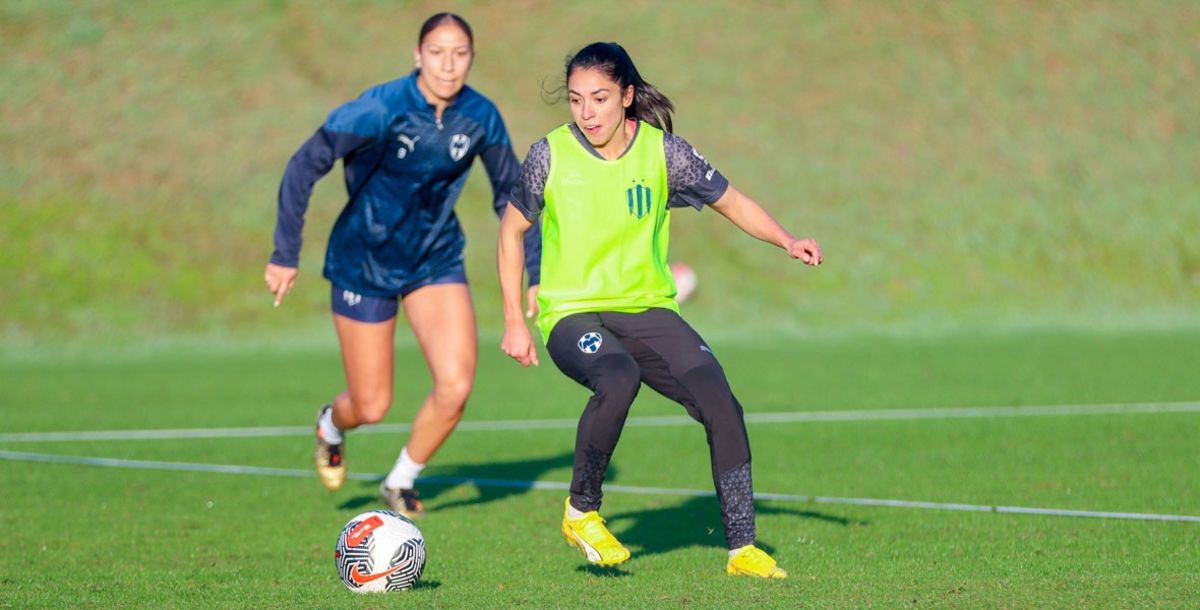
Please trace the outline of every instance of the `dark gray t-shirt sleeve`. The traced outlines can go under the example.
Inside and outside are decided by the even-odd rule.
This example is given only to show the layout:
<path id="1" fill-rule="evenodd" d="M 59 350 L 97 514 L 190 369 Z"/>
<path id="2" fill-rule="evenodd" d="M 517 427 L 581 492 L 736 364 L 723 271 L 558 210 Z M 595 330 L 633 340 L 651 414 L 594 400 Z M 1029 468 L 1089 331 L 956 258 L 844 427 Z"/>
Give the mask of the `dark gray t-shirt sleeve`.
<path id="1" fill-rule="evenodd" d="M 668 207 L 692 207 L 699 210 L 718 201 L 728 188 L 729 182 L 692 146 L 682 138 L 667 132 L 664 136 L 664 142 L 668 179 Z"/>
<path id="2" fill-rule="evenodd" d="M 550 152 L 547 140 L 543 137 L 532 145 L 521 167 L 520 175 L 517 184 L 512 193 L 511 200 L 514 206 L 519 209 L 528 220 L 533 221 L 539 217 L 545 206 L 545 188 L 550 167 Z"/>

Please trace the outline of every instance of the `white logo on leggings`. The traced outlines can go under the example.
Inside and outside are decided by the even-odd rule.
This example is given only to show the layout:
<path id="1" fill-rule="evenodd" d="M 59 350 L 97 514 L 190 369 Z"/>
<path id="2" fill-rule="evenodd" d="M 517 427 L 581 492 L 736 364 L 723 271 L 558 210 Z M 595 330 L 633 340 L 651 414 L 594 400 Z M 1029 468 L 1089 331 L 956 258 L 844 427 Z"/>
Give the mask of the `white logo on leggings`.
<path id="1" fill-rule="evenodd" d="M 596 332 L 589 332 L 580 337 L 578 342 L 578 346 L 581 351 L 587 354 L 594 354 L 599 350 L 602 344 L 602 338 L 600 334 Z"/>
<path id="2" fill-rule="evenodd" d="M 358 294 L 352 292 L 348 290 L 344 290 L 342 296 L 342 297 L 346 304 L 352 307 L 357 306 L 361 302 L 362 296 Z"/>

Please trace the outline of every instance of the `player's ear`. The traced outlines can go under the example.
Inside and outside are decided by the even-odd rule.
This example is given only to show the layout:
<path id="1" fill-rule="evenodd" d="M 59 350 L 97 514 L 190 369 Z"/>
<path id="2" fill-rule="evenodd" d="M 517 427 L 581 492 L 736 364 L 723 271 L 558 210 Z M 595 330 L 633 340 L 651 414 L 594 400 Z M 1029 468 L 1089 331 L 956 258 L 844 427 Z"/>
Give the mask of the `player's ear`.
<path id="1" fill-rule="evenodd" d="M 419 46 L 414 49 L 413 55 L 414 57 L 414 67 L 419 70 L 421 67 L 421 63 L 420 50 Z"/>
<path id="2" fill-rule="evenodd" d="M 635 93 L 635 89 L 634 85 L 630 84 L 626 88 L 623 94 L 622 104 L 624 108 L 629 108 L 632 104 L 634 99 Z"/>

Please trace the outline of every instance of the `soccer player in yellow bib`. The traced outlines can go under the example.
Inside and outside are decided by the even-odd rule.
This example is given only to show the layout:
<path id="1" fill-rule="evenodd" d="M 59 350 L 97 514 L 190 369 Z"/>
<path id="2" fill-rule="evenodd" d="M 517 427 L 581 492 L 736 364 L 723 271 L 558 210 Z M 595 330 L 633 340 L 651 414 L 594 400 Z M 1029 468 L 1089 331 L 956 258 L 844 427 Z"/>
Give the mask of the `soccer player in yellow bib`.
<path id="1" fill-rule="evenodd" d="M 704 341 L 679 315 L 668 261 L 670 207 L 711 207 L 751 236 L 781 247 L 789 256 L 814 267 L 823 261 L 818 243 L 793 236 L 754 200 L 735 189 L 686 141 L 671 133 L 672 103 L 641 77 L 626 51 L 617 43 L 594 43 L 577 52 L 566 64 L 566 92 L 573 119 L 534 144 L 522 165 L 521 178 L 502 219 L 497 253 L 506 327 L 501 349 L 524 366 L 538 363 L 538 354 L 522 313 L 523 237 L 540 216 L 542 236 L 538 323 L 549 354 L 561 371 L 593 392 L 577 427 L 573 476 L 562 522 L 562 534 L 594 564 L 615 565 L 627 560 L 631 554 L 607 529 L 598 513 L 602 497 L 601 486 L 630 407 L 642 383 L 678 402 L 705 427 L 729 553 L 725 569 L 729 574 L 782 579 L 787 575 L 766 552 L 756 547 L 750 449 L 742 411 L 715 356 Z"/>

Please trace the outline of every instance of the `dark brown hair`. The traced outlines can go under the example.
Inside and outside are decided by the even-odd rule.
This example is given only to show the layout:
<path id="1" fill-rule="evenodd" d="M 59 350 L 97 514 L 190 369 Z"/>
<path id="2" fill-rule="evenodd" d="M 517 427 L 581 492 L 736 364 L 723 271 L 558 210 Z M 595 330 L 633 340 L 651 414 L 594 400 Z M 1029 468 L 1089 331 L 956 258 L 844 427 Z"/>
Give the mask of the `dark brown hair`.
<path id="1" fill-rule="evenodd" d="M 418 47 L 422 44 L 426 36 L 433 30 L 445 24 L 450 23 L 459 27 L 467 36 L 472 47 L 474 42 L 472 29 L 464 18 L 454 13 L 448 12 L 442 12 L 429 17 L 423 24 L 420 30 L 418 41 Z"/>
<path id="2" fill-rule="evenodd" d="M 569 58 L 566 63 L 566 78 L 579 69 L 597 69 L 617 83 L 623 92 L 631 84 L 634 88 L 634 99 L 630 107 L 626 108 L 625 117 L 643 121 L 667 132 L 671 132 L 673 128 L 672 115 L 674 108 L 670 100 L 642 77 L 625 49 L 615 42 L 596 42 L 588 45 Z"/>

